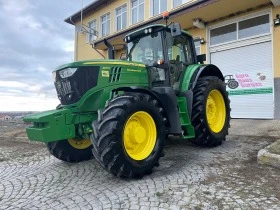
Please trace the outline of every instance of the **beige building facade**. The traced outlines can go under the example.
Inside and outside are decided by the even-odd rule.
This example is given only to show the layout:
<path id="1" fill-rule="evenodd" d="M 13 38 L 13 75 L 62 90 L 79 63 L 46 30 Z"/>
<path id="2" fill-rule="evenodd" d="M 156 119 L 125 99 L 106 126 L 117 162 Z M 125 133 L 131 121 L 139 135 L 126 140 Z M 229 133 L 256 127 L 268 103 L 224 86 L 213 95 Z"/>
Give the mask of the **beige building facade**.
<path id="1" fill-rule="evenodd" d="M 82 17 L 80 11 L 67 18 L 66 22 L 75 26 L 75 60 L 101 59 L 107 56 L 107 50 L 103 40 L 106 39 L 116 47 L 116 60 L 124 53 L 123 37 L 127 34 L 149 24 L 164 23 L 161 15 L 163 11 L 169 11 L 170 15 L 169 21 L 179 22 L 182 28 L 190 32 L 194 38 L 197 54 L 206 54 L 207 62 L 217 65 L 223 73 L 231 101 L 232 113 L 232 118 L 247 118 L 280 119 L 280 24 L 278 24 L 280 11 L 280 0 L 165 0 L 97 0 L 83 9 Z M 99 53 L 92 48 L 99 49 Z"/>

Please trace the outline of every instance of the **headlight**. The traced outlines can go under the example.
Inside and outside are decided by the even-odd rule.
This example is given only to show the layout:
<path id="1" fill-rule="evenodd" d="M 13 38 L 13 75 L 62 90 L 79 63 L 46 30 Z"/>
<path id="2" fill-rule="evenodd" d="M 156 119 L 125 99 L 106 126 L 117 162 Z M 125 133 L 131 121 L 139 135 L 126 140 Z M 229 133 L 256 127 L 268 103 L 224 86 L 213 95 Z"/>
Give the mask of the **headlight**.
<path id="1" fill-rule="evenodd" d="M 64 69 L 60 71 L 59 72 L 60 77 L 62 78 L 66 78 L 71 76 L 76 72 L 77 68 L 68 68 Z"/>
<path id="2" fill-rule="evenodd" d="M 53 71 L 52 73 L 53 81 L 56 81 L 56 71 Z"/>

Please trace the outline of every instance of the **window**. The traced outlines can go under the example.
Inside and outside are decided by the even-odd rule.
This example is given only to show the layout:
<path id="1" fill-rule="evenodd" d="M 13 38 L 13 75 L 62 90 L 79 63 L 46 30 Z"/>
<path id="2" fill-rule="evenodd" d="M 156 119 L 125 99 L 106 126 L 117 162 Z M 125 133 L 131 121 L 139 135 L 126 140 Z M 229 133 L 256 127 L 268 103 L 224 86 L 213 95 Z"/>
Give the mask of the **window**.
<path id="1" fill-rule="evenodd" d="M 200 39 L 194 39 L 194 43 L 196 54 L 196 55 L 200 55 L 201 53 L 201 46 Z"/>
<path id="2" fill-rule="evenodd" d="M 127 24 L 127 6 L 125 5 L 122 6 L 116 9 L 116 31 L 122 30 L 122 29 L 126 28 Z"/>
<path id="3" fill-rule="evenodd" d="M 223 43 L 240 39 L 247 38 L 254 36 L 259 35 L 270 33 L 270 28 L 269 15 L 267 14 L 268 15 L 264 15 L 257 17 L 252 18 L 245 20 L 240 21 L 236 23 L 231 24 L 214 29 L 210 31 L 210 44 L 213 45 L 219 44 Z"/>
<path id="4" fill-rule="evenodd" d="M 163 59 L 163 52 L 161 34 L 160 32 L 155 32 L 150 35 L 143 37 L 142 38 L 128 43 L 128 57 L 129 61 L 133 61 L 142 62 L 147 65 L 151 66 L 160 59 Z"/>
<path id="5" fill-rule="evenodd" d="M 92 42 L 96 40 L 97 38 L 96 24 L 96 20 L 94 20 L 88 23 L 89 30 L 87 31 L 89 32 L 88 35 L 88 42 Z"/>
<path id="6" fill-rule="evenodd" d="M 144 0 L 132 0 L 131 3 L 132 6 L 130 7 L 132 8 L 131 11 L 131 23 L 134 24 L 143 20 L 144 20 Z"/>
<path id="7" fill-rule="evenodd" d="M 173 0 L 173 8 L 174 8 L 181 5 L 190 1 L 191 0 Z"/>
<path id="8" fill-rule="evenodd" d="M 166 36 L 167 45 L 168 51 L 168 57 L 170 62 L 179 61 L 190 64 L 194 63 L 192 49 L 191 45 L 192 39 L 186 36 L 182 35 L 178 37 L 174 38 L 172 37 L 171 33 L 167 33 Z"/>
<path id="9" fill-rule="evenodd" d="M 210 41 L 211 45 L 219 44 L 222 43 L 232 41 L 237 39 L 237 32 L 236 34 L 237 28 L 237 24 L 235 23 L 233 24 L 232 24 L 215 29 L 211 30 L 210 35 Z"/>
<path id="10" fill-rule="evenodd" d="M 150 1 L 151 5 L 150 4 L 151 12 L 151 16 L 153 16 L 161 13 L 167 10 L 167 0 L 152 0 Z"/>
<path id="11" fill-rule="evenodd" d="M 102 16 L 101 17 L 100 26 L 101 26 L 100 30 L 101 32 L 101 36 L 105 36 L 110 34 L 110 13 L 107 14 Z"/>
<path id="12" fill-rule="evenodd" d="M 271 32 L 270 31 L 269 16 L 268 14 L 263 16 L 262 16 L 246 20 L 242 21 L 239 22 L 239 26 L 238 37 L 239 39 L 257 35 L 267 33 Z"/>
<path id="13" fill-rule="evenodd" d="M 185 42 L 181 40 L 180 40 L 181 42 L 176 41 L 176 39 L 172 37 L 171 33 L 166 33 L 166 37 L 168 52 L 168 57 L 170 61 L 181 61 L 186 62 L 186 58 L 184 52 L 184 46 Z"/>

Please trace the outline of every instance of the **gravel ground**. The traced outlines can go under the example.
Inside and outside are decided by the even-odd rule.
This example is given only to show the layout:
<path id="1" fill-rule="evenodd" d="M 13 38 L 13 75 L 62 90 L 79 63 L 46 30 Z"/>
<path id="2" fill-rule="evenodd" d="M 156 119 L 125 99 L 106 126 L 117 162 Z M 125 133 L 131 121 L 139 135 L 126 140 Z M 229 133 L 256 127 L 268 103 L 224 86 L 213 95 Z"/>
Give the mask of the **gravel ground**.
<path id="1" fill-rule="evenodd" d="M 204 148 L 196 147 L 186 141 L 171 139 L 165 149 L 165 156 L 161 159 L 159 167 L 155 168 L 153 173 L 140 180 L 131 180 L 119 179 L 104 171 L 94 159 L 76 164 L 65 163 L 50 156 L 43 143 L 29 142 L 24 131 L 25 125 L 18 123 L 0 123 L 0 209 L 280 209 L 280 169 L 257 164 L 257 152 L 261 149 L 280 138 L 280 122 L 271 120 L 232 120 L 230 134 L 227 139 L 221 146 L 213 148 Z"/>

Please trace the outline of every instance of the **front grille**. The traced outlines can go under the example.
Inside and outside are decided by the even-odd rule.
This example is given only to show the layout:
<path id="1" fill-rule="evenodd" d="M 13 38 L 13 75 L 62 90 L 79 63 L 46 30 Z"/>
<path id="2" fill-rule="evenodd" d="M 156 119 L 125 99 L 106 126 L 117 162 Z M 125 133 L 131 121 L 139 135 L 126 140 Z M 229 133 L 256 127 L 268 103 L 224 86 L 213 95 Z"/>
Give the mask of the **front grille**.
<path id="1" fill-rule="evenodd" d="M 78 67 L 78 68 L 75 73 L 71 76 L 66 78 L 61 78 L 60 74 L 59 76 L 59 71 L 56 72 L 56 78 L 55 82 L 54 82 L 58 97 L 62 105 L 67 105 L 72 104 L 78 102 L 85 93 L 90 89 L 96 86 L 97 84 L 99 71 L 100 67 L 98 66 L 86 66 L 81 67 Z"/>
<path id="2" fill-rule="evenodd" d="M 70 94 L 71 92 L 71 88 L 70 81 L 65 80 L 67 81 L 63 82 L 62 83 L 61 94 L 64 95 Z"/>
<path id="3" fill-rule="evenodd" d="M 114 82 L 118 82 L 120 79 L 120 78 L 122 67 L 112 67 L 110 73 L 109 81 L 110 83 Z"/>

